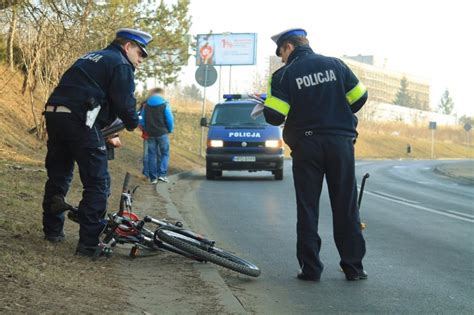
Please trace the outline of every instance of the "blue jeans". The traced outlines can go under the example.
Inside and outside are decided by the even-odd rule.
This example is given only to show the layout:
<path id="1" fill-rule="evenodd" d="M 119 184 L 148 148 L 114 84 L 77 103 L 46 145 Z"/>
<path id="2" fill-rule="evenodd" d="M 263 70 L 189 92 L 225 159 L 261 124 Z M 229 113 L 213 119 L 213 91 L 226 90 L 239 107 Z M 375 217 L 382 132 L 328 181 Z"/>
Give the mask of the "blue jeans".
<path id="1" fill-rule="evenodd" d="M 143 167 L 142 174 L 148 178 L 150 177 L 149 167 L 148 150 L 148 144 L 147 140 L 144 140 L 143 143 Z"/>
<path id="2" fill-rule="evenodd" d="M 170 146 L 168 134 L 157 137 L 151 137 L 147 140 L 148 146 L 148 162 L 150 178 L 152 181 L 162 176 L 166 176 L 168 170 L 169 156 Z"/>

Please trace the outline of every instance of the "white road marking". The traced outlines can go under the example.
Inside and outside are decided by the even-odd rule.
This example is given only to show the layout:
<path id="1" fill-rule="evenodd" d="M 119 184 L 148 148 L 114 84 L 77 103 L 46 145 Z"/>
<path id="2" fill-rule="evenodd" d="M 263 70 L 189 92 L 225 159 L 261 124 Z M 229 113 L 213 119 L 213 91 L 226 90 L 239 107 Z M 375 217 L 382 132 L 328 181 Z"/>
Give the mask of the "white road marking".
<path id="1" fill-rule="evenodd" d="M 376 191 L 374 191 L 371 193 L 381 195 L 392 199 L 396 199 L 397 200 L 406 202 L 412 204 L 418 204 L 421 203 L 416 201 L 410 200 L 396 196 L 392 195 L 382 192 Z"/>
<path id="2" fill-rule="evenodd" d="M 463 216 L 469 217 L 470 218 L 474 218 L 474 215 L 472 215 L 464 213 L 451 210 L 445 210 L 448 212 Z"/>
<path id="3" fill-rule="evenodd" d="M 438 210 L 411 203 L 406 201 L 400 200 L 402 198 L 395 197 L 396 199 L 387 196 L 387 194 L 374 193 L 369 191 L 368 191 L 364 193 L 374 196 L 394 202 L 398 203 L 415 208 L 420 210 L 429 212 L 441 215 L 452 218 L 471 223 L 474 223 L 474 219 L 470 219 L 466 218 L 453 214 Z"/>
<path id="4" fill-rule="evenodd" d="M 417 181 L 415 182 L 421 185 L 433 185 L 434 183 L 430 181 Z"/>

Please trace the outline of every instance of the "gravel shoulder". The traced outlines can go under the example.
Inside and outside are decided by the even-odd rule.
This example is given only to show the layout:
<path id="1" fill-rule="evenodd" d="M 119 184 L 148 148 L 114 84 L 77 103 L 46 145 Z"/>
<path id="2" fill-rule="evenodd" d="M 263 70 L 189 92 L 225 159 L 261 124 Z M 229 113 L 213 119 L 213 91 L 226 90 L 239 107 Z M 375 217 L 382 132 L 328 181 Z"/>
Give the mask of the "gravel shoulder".
<path id="1" fill-rule="evenodd" d="M 463 184 L 474 185 L 474 160 L 470 160 L 466 161 L 462 161 L 450 163 L 441 163 L 435 167 L 435 172 L 448 177 Z"/>
<path id="2" fill-rule="evenodd" d="M 216 266 L 208 263 L 200 263 L 167 251 L 162 250 L 152 253 L 145 253 L 133 260 L 127 257 L 119 260 L 120 278 L 125 287 L 129 288 L 126 293 L 128 297 L 127 314 L 245 314 L 246 312 L 219 275 Z M 185 201 L 188 192 L 180 184 L 179 189 L 175 189 L 178 176 L 170 176 L 170 183 L 166 184 L 151 185 L 147 183 L 141 186 L 134 197 L 134 208 L 139 216 L 150 215 L 159 219 L 165 219 L 172 222 L 179 221 L 183 222 L 184 226 L 192 229 L 183 218 L 172 200 L 178 200 Z M 128 249 L 121 246 L 115 251 L 116 255 L 128 256 Z M 180 204 L 180 209 L 192 210 L 193 204 L 181 209 L 184 204 Z M 171 190 L 173 198 L 169 195 Z"/>

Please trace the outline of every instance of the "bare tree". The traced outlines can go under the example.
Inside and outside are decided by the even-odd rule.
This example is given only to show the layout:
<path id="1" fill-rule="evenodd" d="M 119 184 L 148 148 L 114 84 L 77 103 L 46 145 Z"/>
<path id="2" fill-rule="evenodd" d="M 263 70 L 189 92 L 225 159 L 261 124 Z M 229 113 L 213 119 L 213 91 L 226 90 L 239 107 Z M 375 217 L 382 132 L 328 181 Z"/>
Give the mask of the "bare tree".
<path id="1" fill-rule="evenodd" d="M 25 1 L 21 0 L 1 0 L 0 3 L 0 10 L 3 10 L 16 5 L 21 3 Z"/>
<path id="2" fill-rule="evenodd" d="M 39 102 L 41 107 L 47 100 L 53 88 L 57 85 L 63 72 L 79 55 L 84 53 L 87 25 L 87 16 L 90 12 L 93 1 L 87 0 L 80 5 L 78 1 L 73 3 L 63 1 L 49 1 L 40 6 L 35 3 L 26 2 L 23 6 L 19 20 L 22 30 L 22 36 L 19 36 L 17 44 L 21 54 L 21 64 L 24 71 L 24 79 L 22 92 L 29 95 L 31 110 L 37 133 L 37 138 L 45 138 L 43 116 L 38 116 L 39 109 L 34 106 Z M 42 87 L 37 90 L 38 86 Z"/>
<path id="3" fill-rule="evenodd" d="M 11 12 L 12 10 L 12 15 L 10 24 L 7 37 L 7 62 L 9 65 L 11 70 L 13 71 L 14 69 L 13 44 L 17 27 L 17 7 L 13 6 Z"/>
<path id="4" fill-rule="evenodd" d="M 12 66 L 14 61 L 24 74 L 23 93 L 30 96 L 31 110 L 39 139 L 44 137 L 44 127 L 43 116 L 38 115 L 52 90 L 58 83 L 65 70 L 81 55 L 89 51 L 103 48 L 113 40 L 117 27 L 139 27 L 153 34 L 156 40 L 150 47 L 152 58 L 147 58 L 147 63 L 140 72 L 142 80 L 155 73 L 162 83 L 167 84 L 175 82 L 180 68 L 188 59 L 187 36 L 190 25 L 188 14 L 189 0 L 182 0 L 168 8 L 163 1 L 150 1 L 145 5 L 143 1 L 136 0 L 120 1 L 103 1 L 85 0 L 75 1 L 61 0 L 51 1 L 19 0 L 1 2 L 0 9 L 5 9 L 0 16 L 0 22 L 7 32 L 9 61 Z M 19 50 L 16 54 L 12 50 Z M 16 32 L 21 29 L 21 33 Z"/>

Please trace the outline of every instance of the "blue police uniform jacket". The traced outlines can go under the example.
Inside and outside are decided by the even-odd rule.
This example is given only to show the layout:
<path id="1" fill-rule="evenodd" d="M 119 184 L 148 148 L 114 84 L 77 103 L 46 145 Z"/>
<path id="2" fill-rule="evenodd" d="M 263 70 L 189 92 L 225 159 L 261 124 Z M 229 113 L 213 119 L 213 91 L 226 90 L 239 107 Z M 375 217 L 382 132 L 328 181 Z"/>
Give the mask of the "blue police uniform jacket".
<path id="1" fill-rule="evenodd" d="M 102 106 L 97 118 L 96 122 L 100 129 L 110 124 L 118 117 L 124 122 L 127 129 L 133 129 L 137 127 L 138 123 L 138 116 L 136 112 L 136 100 L 134 96 L 135 87 L 134 78 L 134 67 L 120 46 L 115 44 L 112 44 L 102 50 L 90 52 L 79 58 L 63 75 L 58 85 L 50 96 L 47 103 L 49 105 L 61 105 L 67 107 L 75 114 L 85 120 L 86 113 L 88 109 L 87 103 L 93 98 L 96 103 Z"/>
<path id="2" fill-rule="evenodd" d="M 368 97 L 367 90 L 350 69 L 342 60 L 314 53 L 307 44 L 296 48 L 290 55 L 285 66 L 275 72 L 270 81 L 264 108 L 264 114 L 268 123 L 275 125 L 279 125 L 285 122 L 284 133 L 285 142 L 290 135 L 297 135 L 309 130 L 316 134 L 329 134 L 353 137 L 357 135 L 356 129 L 357 119 L 354 114 L 363 106 Z"/>

